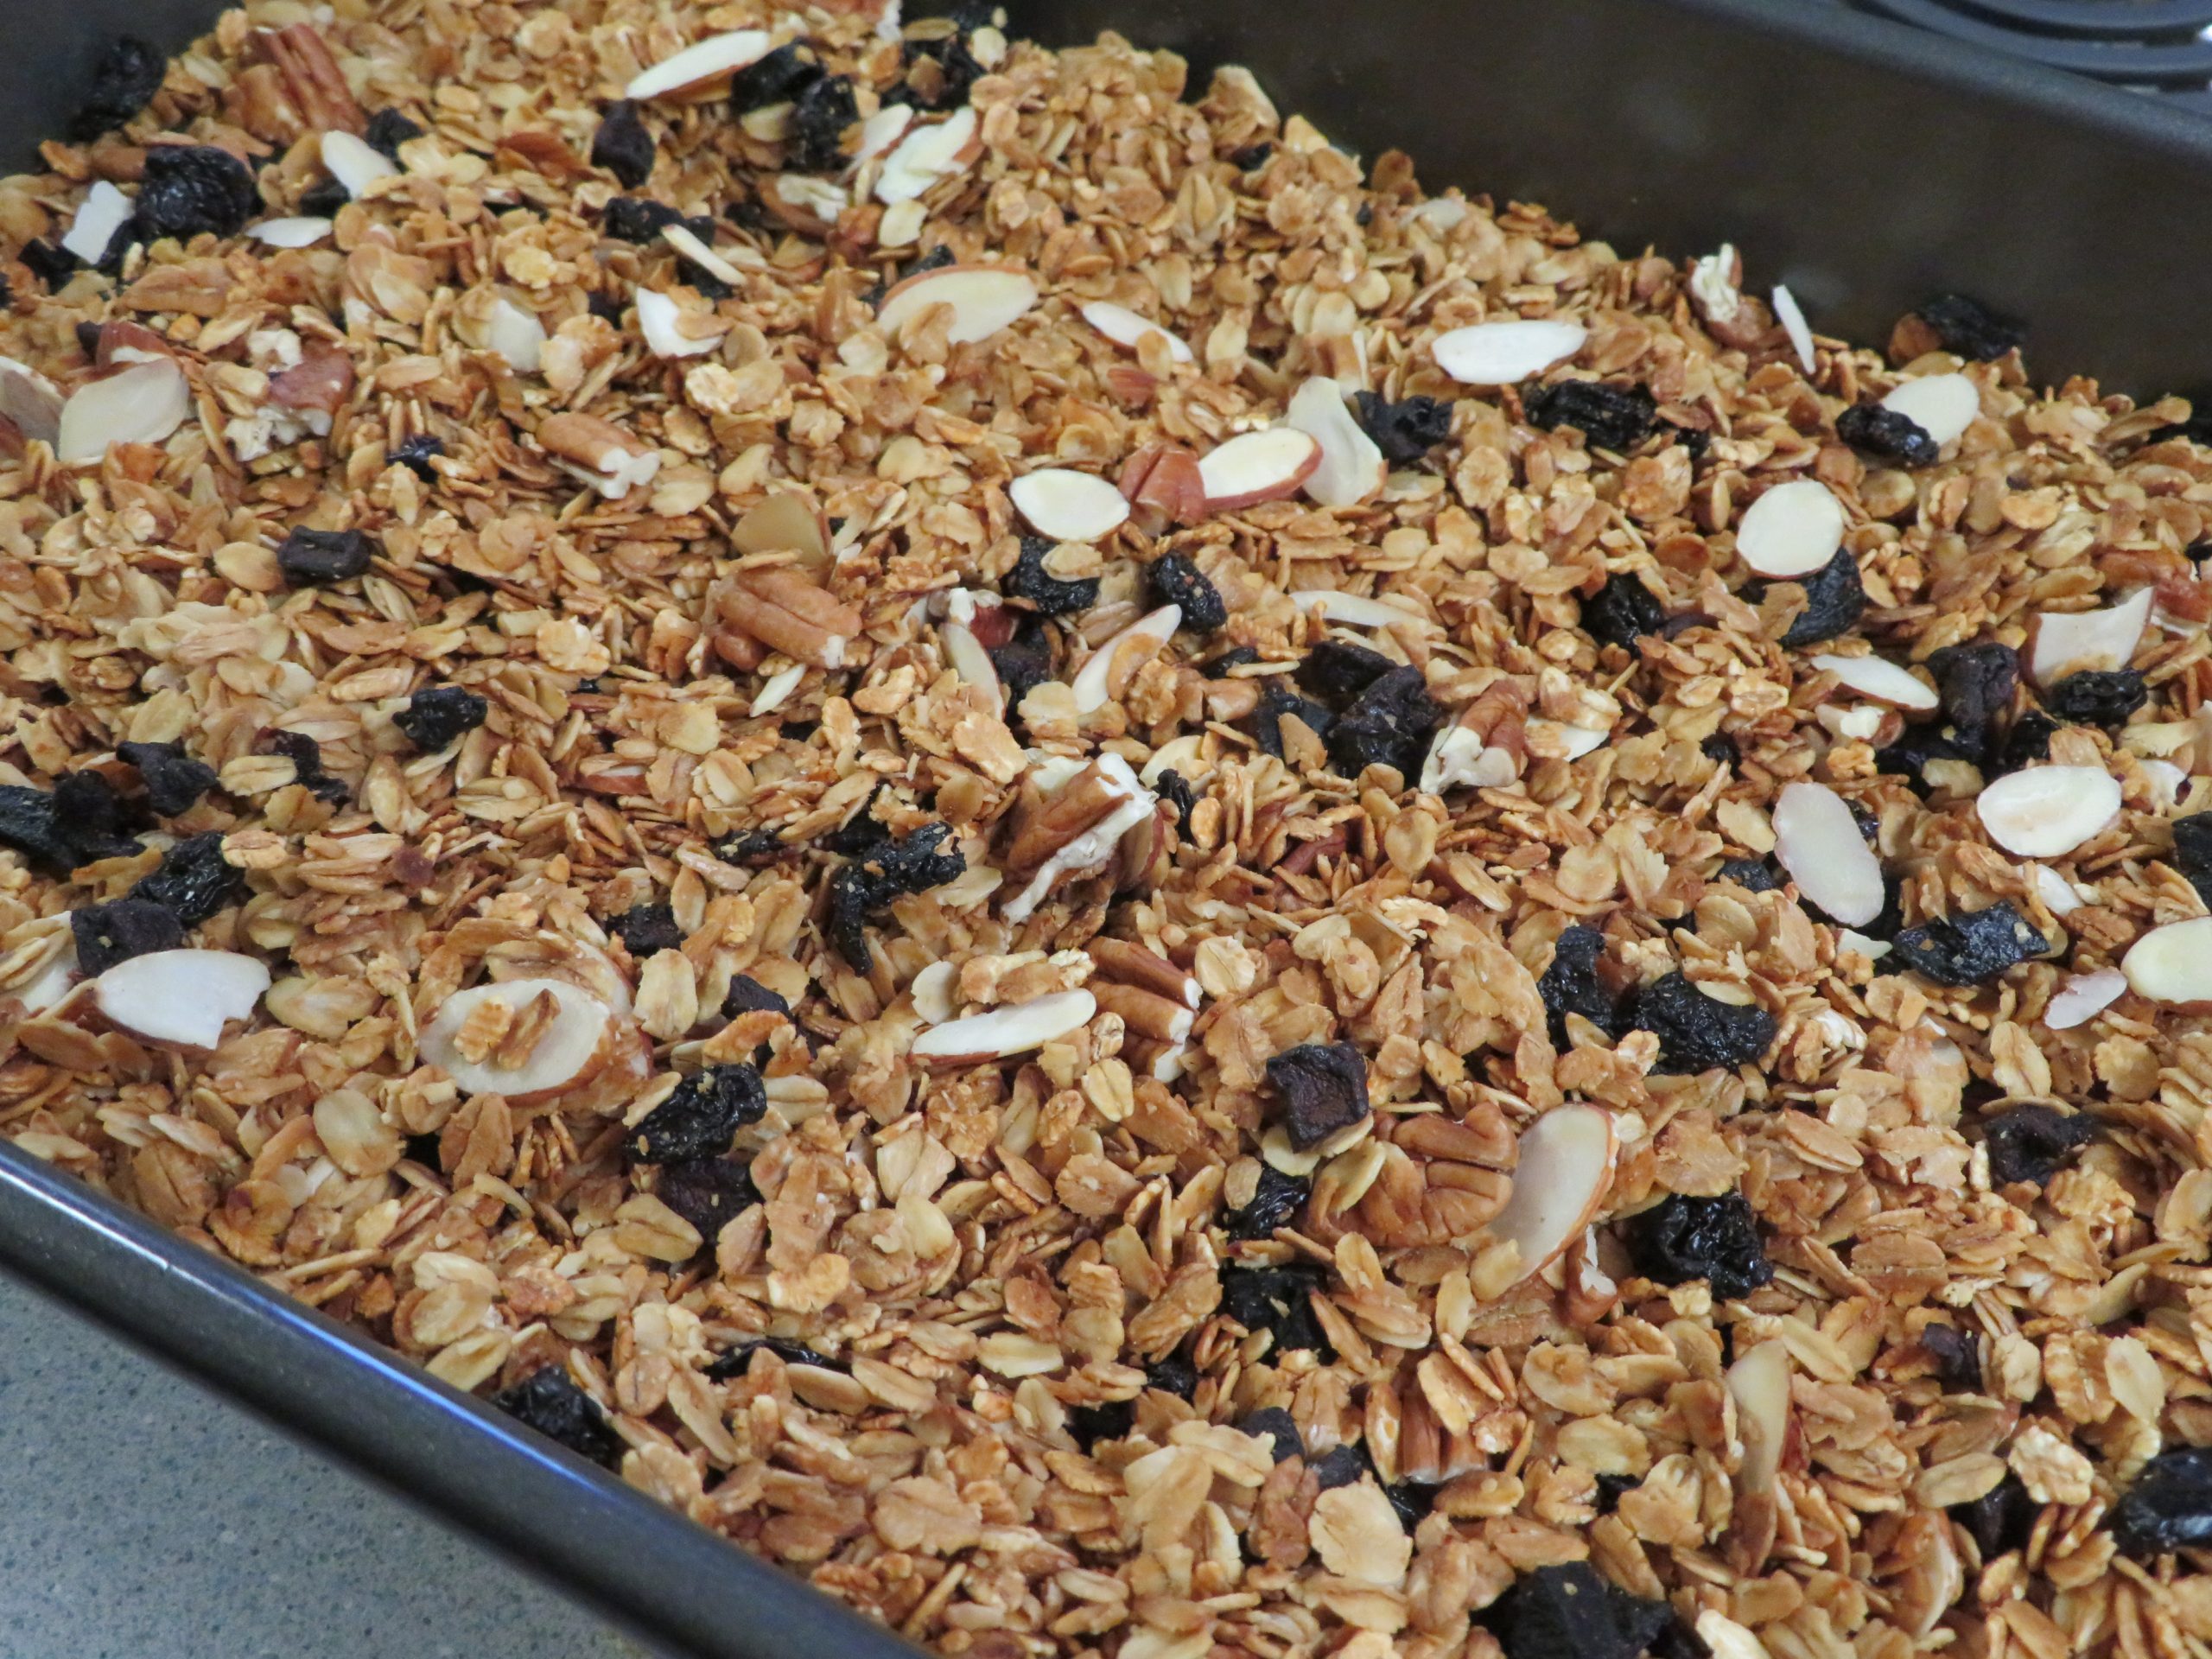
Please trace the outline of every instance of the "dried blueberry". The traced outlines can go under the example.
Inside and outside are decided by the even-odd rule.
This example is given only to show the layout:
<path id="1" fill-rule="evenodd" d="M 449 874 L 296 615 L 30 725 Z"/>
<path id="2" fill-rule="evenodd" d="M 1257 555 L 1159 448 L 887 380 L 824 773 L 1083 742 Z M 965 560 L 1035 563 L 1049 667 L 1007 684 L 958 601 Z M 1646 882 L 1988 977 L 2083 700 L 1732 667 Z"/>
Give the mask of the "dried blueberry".
<path id="1" fill-rule="evenodd" d="M 1552 961 L 1537 982 L 1538 992 L 1548 1015 L 1553 1042 L 1563 1048 L 1567 1045 L 1566 1016 L 1571 1013 L 1580 1015 L 1618 1040 L 1628 1028 L 1620 1018 L 1620 999 L 1606 983 L 1598 969 L 1605 944 L 1604 935 L 1593 929 L 1578 925 L 1565 928 L 1556 941 Z"/>
<path id="2" fill-rule="evenodd" d="M 2173 821 L 2174 867 L 2212 904 L 2212 812 L 2202 812 Z"/>
<path id="3" fill-rule="evenodd" d="M 1240 728 L 1252 737 L 1264 753 L 1281 760 L 1286 754 L 1281 728 L 1284 716 L 1294 717 L 1318 735 L 1325 738 L 1334 721 L 1329 709 L 1291 691 L 1281 678 L 1271 678 L 1263 683 L 1259 706 L 1240 723 Z"/>
<path id="4" fill-rule="evenodd" d="M 755 828 L 725 837 L 709 845 L 712 855 L 727 864 L 756 867 L 776 861 L 795 851 L 773 829 Z"/>
<path id="5" fill-rule="evenodd" d="M 83 264 L 73 254 L 43 238 L 31 238 L 18 250 L 17 259 L 50 290 L 58 289 L 66 284 Z"/>
<path id="6" fill-rule="evenodd" d="M 1321 1287 L 1325 1276 L 1319 1269 L 1300 1267 L 1276 1268 L 1228 1267 L 1220 1271 L 1223 1312 L 1249 1332 L 1270 1332 L 1277 1351 L 1312 1350 L 1330 1357 L 1333 1351 L 1312 1310 L 1311 1294 Z"/>
<path id="7" fill-rule="evenodd" d="M 1277 1228 L 1291 1224 L 1303 1209 L 1310 1194 L 1310 1182 L 1263 1164 L 1253 1198 L 1243 1207 L 1225 1213 L 1222 1224 L 1229 1237 L 1236 1240 L 1266 1240 L 1271 1238 Z"/>
<path id="8" fill-rule="evenodd" d="M 602 228 L 607 235 L 639 246 L 655 241 L 666 226 L 684 222 L 684 216 L 673 207 L 649 198 L 619 196 L 608 200 L 602 215 Z"/>
<path id="9" fill-rule="evenodd" d="M 1196 1370 L 1189 1359 L 1179 1353 L 1172 1353 L 1146 1367 L 1147 1387 L 1189 1401 L 1195 1394 L 1198 1379 Z"/>
<path id="10" fill-rule="evenodd" d="M 187 928 L 196 926 L 245 898 L 246 887 L 243 873 L 222 859 L 222 834 L 209 832 L 179 841 L 165 852 L 158 867 L 131 887 L 128 897 L 165 906 Z"/>
<path id="11" fill-rule="evenodd" d="M 117 746 L 118 757 L 137 770 L 146 791 L 148 808 L 158 817 L 171 817 L 188 810 L 218 780 L 214 768 L 186 754 L 181 743 L 124 743 Z"/>
<path id="12" fill-rule="evenodd" d="M 1342 1444 L 1309 1461 L 1308 1469 L 1315 1477 L 1319 1489 L 1325 1491 L 1355 1484 L 1375 1472 L 1371 1460 L 1362 1444 Z"/>
<path id="13" fill-rule="evenodd" d="M 2025 341 L 2025 323 L 1997 311 L 1970 297 L 1954 293 L 1936 295 L 1916 308 L 1916 315 L 1936 334 L 1944 349 L 1972 360 L 1986 361 L 1999 358 Z"/>
<path id="14" fill-rule="evenodd" d="M 1392 404 L 1375 392 L 1362 391 L 1353 394 L 1357 423 L 1377 445 L 1388 463 L 1403 467 L 1419 462 L 1432 449 L 1450 439 L 1454 406 L 1451 401 L 1416 395 Z"/>
<path id="15" fill-rule="evenodd" d="M 88 767 L 59 779 L 51 798 L 53 821 L 57 832 L 73 849 L 79 864 L 105 857 L 131 855 L 140 850 L 136 842 L 126 833 L 124 804 L 105 774 Z"/>
<path id="16" fill-rule="evenodd" d="M 925 109 L 936 110 L 963 103 L 971 86 L 985 72 L 962 32 L 933 41 L 906 42 L 902 52 L 908 67 L 926 59 L 936 66 L 935 73 L 919 79 L 909 74 L 905 99 Z M 977 24 L 988 19 L 978 18 Z"/>
<path id="17" fill-rule="evenodd" d="M 1065 1413 L 1066 1426 L 1071 1435 L 1086 1452 L 1101 1441 L 1114 1441 L 1126 1439 L 1134 1428 L 1135 1402 L 1124 1400 L 1070 1407 Z"/>
<path id="18" fill-rule="evenodd" d="M 1368 766 L 1379 764 L 1393 767 L 1407 783 L 1418 777 L 1430 739 L 1446 713 L 1428 694 L 1421 670 L 1409 665 L 1392 670 L 1372 683 L 1332 723 L 1325 740 L 1333 768 L 1344 778 L 1357 778 Z"/>
<path id="19" fill-rule="evenodd" d="M 830 883 L 830 940 L 849 966 L 864 971 L 870 960 L 863 926 L 868 916 L 902 894 L 918 893 L 953 880 L 966 869 L 964 855 L 951 842 L 952 830 L 944 823 L 929 823 L 896 841 L 883 842 L 863 858 L 838 868 Z"/>
<path id="20" fill-rule="evenodd" d="M 1348 1043 L 1300 1045 L 1277 1054 L 1266 1064 L 1268 1082 L 1282 1100 L 1281 1119 L 1294 1149 L 1303 1153 L 1370 1114 L 1366 1066 L 1357 1049 Z"/>
<path id="21" fill-rule="evenodd" d="M 744 1160 L 723 1157 L 712 1157 L 663 1165 L 654 1188 L 654 1195 L 699 1232 L 704 1247 L 712 1249 L 724 1224 L 745 1210 L 762 1201 Z"/>
<path id="22" fill-rule="evenodd" d="M 1027 601 L 1043 615 L 1055 616 L 1088 608 L 1097 602 L 1101 582 L 1096 577 L 1064 581 L 1050 575 L 1043 563 L 1055 544 L 1048 538 L 1023 536 L 1018 561 L 1001 582 L 1001 593 Z"/>
<path id="23" fill-rule="evenodd" d="M 1508 1659 L 1635 1659 L 1648 1649 L 1674 1617 L 1667 1602 L 1644 1599 L 1605 1580 L 1587 1561 L 1538 1567 L 1518 1580 L 1483 1617 Z"/>
<path id="24" fill-rule="evenodd" d="M 325 531 L 302 527 L 291 529 L 277 550 L 276 559 L 284 579 L 292 587 L 320 587 L 362 575 L 368 571 L 378 549 L 368 536 L 358 529 Z"/>
<path id="25" fill-rule="evenodd" d="M 252 173 L 229 151 L 213 146 L 157 145 L 148 149 L 134 213 L 143 238 L 149 241 L 162 236 L 185 238 L 204 232 L 234 236 L 259 207 L 259 196 Z"/>
<path id="26" fill-rule="evenodd" d="M 1993 641 L 1942 647 L 1930 655 L 1927 664 L 1935 675 L 1948 736 L 1964 757 L 1980 763 L 1986 760 L 1997 742 L 1999 728 L 2012 708 L 2019 672 L 2018 653 L 2011 647 Z"/>
<path id="27" fill-rule="evenodd" d="M 766 1098 L 760 1073 L 750 1065 L 737 1063 L 715 1065 L 685 1077 L 672 1092 L 630 1130 L 624 1147 L 637 1162 L 666 1165 L 725 1154 L 739 1129 L 760 1120 L 766 1111 Z"/>
<path id="28" fill-rule="evenodd" d="M 1618 387 L 1605 382 L 1569 379 L 1540 390 L 1524 397 L 1523 409 L 1529 423 L 1548 430 L 1567 425 L 1582 430 L 1589 447 L 1622 453 L 1633 449 L 1649 435 L 1656 421 L 1656 404 L 1649 393 L 1640 386 Z"/>
<path id="29" fill-rule="evenodd" d="M 1382 677 L 1399 666 L 1391 658 L 1363 645 L 1326 638 L 1311 649 L 1294 672 L 1297 683 L 1333 709 L 1341 709 L 1364 693 Z"/>
<path id="30" fill-rule="evenodd" d="M 1716 873 L 1715 880 L 1729 881 L 1750 892 L 1759 893 L 1779 890 L 1783 883 L 1771 864 L 1764 859 L 1745 858 L 1726 860 Z"/>
<path id="31" fill-rule="evenodd" d="M 1273 1460 L 1279 1464 L 1294 1456 L 1303 1456 L 1306 1449 L 1297 1421 L 1288 1410 L 1276 1406 L 1253 1411 L 1234 1426 L 1247 1436 L 1267 1440 L 1271 1446 Z"/>
<path id="32" fill-rule="evenodd" d="M 1003 644 L 988 649 L 988 654 L 1011 700 L 1017 707 L 1033 689 L 1053 677 L 1053 663 L 1050 638 L 1038 617 L 1030 613 L 1009 612 L 1016 618 L 1013 636 Z"/>
<path id="33" fill-rule="evenodd" d="M 1858 404 L 1840 412 L 1835 422 L 1836 435 L 1853 448 L 1908 469 L 1934 465 L 1940 457 L 1940 447 L 1928 430 L 1904 413 L 1874 404 Z"/>
<path id="34" fill-rule="evenodd" d="M 587 1459 L 612 1470 L 619 1465 L 624 1443 L 608 1425 L 600 1407 L 557 1366 L 546 1366 L 514 1387 L 492 1395 L 490 1403 L 542 1434 Z"/>
<path id="35" fill-rule="evenodd" d="M 434 458 L 446 454 L 444 442 L 434 435 L 417 433 L 406 437 L 390 454 L 389 461 L 406 467 L 425 482 L 435 482 L 436 474 L 429 463 Z"/>
<path id="36" fill-rule="evenodd" d="M 753 1353 L 766 1350 L 789 1365 L 804 1365 L 840 1373 L 849 1370 L 846 1363 L 794 1340 L 771 1337 L 741 1342 L 716 1357 L 703 1371 L 709 1381 L 727 1382 L 747 1375 Z"/>
<path id="37" fill-rule="evenodd" d="M 843 823 L 818 837 L 815 844 L 823 850 L 842 857 L 858 857 L 889 839 L 891 834 L 873 810 L 888 787 L 879 781 Z"/>
<path id="38" fill-rule="evenodd" d="M 626 188 L 637 189 L 645 184 L 652 174 L 655 160 L 655 140 L 643 122 L 636 101 L 621 99 L 608 106 L 596 131 L 590 153 L 591 165 L 608 170 Z"/>
<path id="39" fill-rule="evenodd" d="M 396 164 L 399 163 L 399 149 L 404 143 L 423 136 L 424 129 L 395 107 L 387 106 L 374 112 L 367 121 L 363 136 L 365 142 Z"/>
<path id="40" fill-rule="evenodd" d="M 1758 1224 L 1749 1203 L 1738 1192 L 1712 1197 L 1671 1194 L 1632 1219 L 1627 1243 L 1636 1271 L 1659 1284 L 1675 1285 L 1704 1279 L 1718 1300 L 1736 1300 L 1772 1281 L 1774 1269 L 1766 1256 Z"/>
<path id="41" fill-rule="evenodd" d="M 1622 572 L 1611 575 L 1598 593 L 1580 601 L 1580 624 L 1594 640 L 1634 651 L 1637 637 L 1658 632 L 1666 620 L 1662 604 L 1635 574 Z"/>
<path id="42" fill-rule="evenodd" d="M 122 125 L 144 108 L 164 83 L 167 60 L 159 48 L 139 38 L 123 35 L 111 43 L 96 66 L 92 83 L 69 124 L 69 136 L 82 143 Z"/>
<path id="43" fill-rule="evenodd" d="M 843 133 L 860 118 L 852 81 L 849 77 L 826 75 L 804 86 L 795 99 L 790 120 L 791 165 L 802 173 L 834 171 L 843 164 L 841 144 Z"/>
<path id="44" fill-rule="evenodd" d="M 417 749 L 426 753 L 442 750 L 466 732 L 484 725 L 489 711 L 486 698 L 455 685 L 428 688 L 412 695 L 406 708 L 393 715 L 393 722 Z"/>
<path id="45" fill-rule="evenodd" d="M 175 914 L 162 906 L 127 897 L 107 904 L 82 907 L 69 913 L 79 972 L 91 977 L 119 963 L 146 953 L 181 948 L 185 940 L 184 931 Z"/>
<path id="46" fill-rule="evenodd" d="M 2161 1452 L 2145 1465 L 2108 1514 L 2110 1529 L 2121 1553 L 2139 1559 L 2183 1548 L 2199 1548 L 2212 1542 L 2212 1447 L 2181 1446 Z"/>
<path id="47" fill-rule="evenodd" d="M 353 198 L 344 184 L 336 179 L 320 179 L 310 184 L 302 191 L 298 202 L 298 211 L 301 214 L 333 219 Z"/>
<path id="48" fill-rule="evenodd" d="M 1758 1005 L 1727 1003 L 1706 994 L 1678 970 L 1643 988 L 1635 996 L 1630 1027 L 1649 1031 L 1659 1039 L 1660 1059 L 1655 1070 L 1665 1072 L 1688 1072 L 1757 1063 L 1770 1045 L 1777 1029 L 1774 1016 Z"/>
<path id="49" fill-rule="evenodd" d="M 1983 1381 L 1978 1347 L 1972 1335 L 1951 1325 L 1935 1323 L 1923 1328 L 1920 1344 L 1935 1363 L 1936 1377 L 1945 1392 L 1979 1393 Z"/>
<path id="50" fill-rule="evenodd" d="M 1999 1187 L 2022 1182 L 2045 1185 L 2094 1135 L 2095 1122 L 2087 1112 L 2063 1113 L 2045 1103 L 2028 1103 L 2010 1108 L 1986 1120 L 1983 1130 L 1992 1184 Z"/>
<path id="51" fill-rule="evenodd" d="M 767 105 L 791 101 L 806 87 L 823 76 L 823 72 L 804 41 L 793 41 L 779 47 L 736 73 L 731 84 L 732 113 L 741 116 Z"/>
<path id="52" fill-rule="evenodd" d="M 1740 746 L 1733 735 L 1724 731 L 1710 734 L 1700 742 L 1700 753 L 1717 765 L 1726 764 L 1732 766 L 1739 764 L 1742 757 Z"/>
<path id="53" fill-rule="evenodd" d="M 2064 721 L 2109 728 L 2120 726 L 2147 702 L 2149 694 L 2141 671 L 2131 669 L 2111 671 L 2084 671 L 2065 677 L 2042 694 L 2044 706 L 2054 715 Z"/>
<path id="54" fill-rule="evenodd" d="M 615 930 L 631 957 L 639 962 L 660 950 L 681 948 L 683 936 L 669 904 L 660 903 L 636 905 L 616 920 Z"/>
<path id="55" fill-rule="evenodd" d="M 2018 1475 L 2008 1469 L 1996 1486 L 1979 1498 L 1949 1507 L 1946 1512 L 1961 1524 L 1974 1539 L 1985 1565 L 2007 1552 L 2025 1548 L 2040 1510 Z"/>
<path id="56" fill-rule="evenodd" d="M 1196 665 L 1207 678 L 1219 679 L 1227 677 L 1232 670 L 1261 660 L 1257 648 L 1248 645 L 1236 645 L 1215 653 Z"/>
<path id="57" fill-rule="evenodd" d="M 1999 901 L 1986 908 L 1931 919 L 1916 927 L 1898 931 L 1893 941 L 1893 952 L 1902 964 L 1948 986 L 1970 986 L 1993 978 L 2021 963 L 2050 951 L 2050 941 L 2027 924 L 2010 901 Z"/>
<path id="58" fill-rule="evenodd" d="M 1169 769 L 1162 771 L 1154 781 L 1154 787 L 1158 797 L 1174 806 L 1176 813 L 1176 826 L 1179 832 L 1186 831 L 1191 813 L 1196 804 L 1196 796 L 1192 785 L 1176 771 Z"/>
<path id="59" fill-rule="evenodd" d="M 316 798 L 334 805 L 345 804 L 351 793 L 343 780 L 325 772 L 320 747 L 313 737 L 304 733 L 278 730 L 267 733 L 260 745 L 261 752 L 280 754 L 294 762 L 296 782 Z"/>
<path id="60" fill-rule="evenodd" d="M 1172 552 L 1154 562 L 1147 569 L 1147 587 L 1154 607 L 1173 604 L 1181 607 L 1180 627 L 1198 632 L 1212 632 L 1226 624 L 1227 612 L 1218 590 L 1186 556 Z"/>
<path id="61" fill-rule="evenodd" d="M 1925 796 L 1935 787 L 1926 779 L 1926 767 L 1934 760 L 1962 761 L 1968 759 L 1955 744 L 1929 725 L 1906 727 L 1895 743 L 1876 751 L 1873 760 L 1878 772 L 1905 778 L 1916 793 Z"/>
<path id="62" fill-rule="evenodd" d="M 2037 709 L 2023 713 L 2013 723 L 1998 753 L 1994 762 L 1997 771 L 2007 772 L 2049 760 L 2050 741 L 2059 728 L 2058 723 Z"/>
<path id="63" fill-rule="evenodd" d="M 1807 606 L 1784 633 L 1781 642 L 1787 648 L 1800 648 L 1834 638 L 1855 626 L 1864 611 L 1866 600 L 1858 563 L 1850 550 L 1840 550 L 1828 564 L 1801 580 L 1807 599 Z"/>
<path id="64" fill-rule="evenodd" d="M 1240 148 L 1230 153 L 1227 158 L 1231 164 L 1241 171 L 1249 173 L 1265 166 L 1273 155 L 1274 147 L 1272 143 L 1264 141 Z M 1374 393 L 1360 394 L 1373 399 Z"/>

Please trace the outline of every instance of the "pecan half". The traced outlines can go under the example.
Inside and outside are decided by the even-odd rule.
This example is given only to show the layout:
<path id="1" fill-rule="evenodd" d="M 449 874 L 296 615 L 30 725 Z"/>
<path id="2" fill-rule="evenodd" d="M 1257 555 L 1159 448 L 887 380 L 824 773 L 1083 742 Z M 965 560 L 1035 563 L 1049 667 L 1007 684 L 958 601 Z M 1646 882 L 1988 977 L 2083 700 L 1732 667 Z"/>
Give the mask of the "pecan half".
<path id="1" fill-rule="evenodd" d="M 295 23 L 279 29 L 259 31 L 252 39 L 250 48 L 279 77 L 283 95 L 300 129 L 289 135 L 267 134 L 260 136 L 297 137 L 300 131 L 343 130 L 358 135 L 365 130 L 366 117 L 352 93 L 326 42 L 312 24 Z"/>
<path id="2" fill-rule="evenodd" d="M 718 582 L 709 596 L 708 622 L 813 666 L 834 669 L 844 665 L 851 642 L 860 635 L 865 620 L 859 611 L 840 601 L 797 570 L 785 566 L 737 571 Z M 716 632 L 718 650 L 722 632 Z"/>
<path id="3" fill-rule="evenodd" d="M 537 429 L 536 437 L 545 450 L 608 499 L 619 499 L 634 487 L 650 481 L 658 470 L 659 454 L 631 434 L 599 417 L 565 411 L 544 419 Z"/>

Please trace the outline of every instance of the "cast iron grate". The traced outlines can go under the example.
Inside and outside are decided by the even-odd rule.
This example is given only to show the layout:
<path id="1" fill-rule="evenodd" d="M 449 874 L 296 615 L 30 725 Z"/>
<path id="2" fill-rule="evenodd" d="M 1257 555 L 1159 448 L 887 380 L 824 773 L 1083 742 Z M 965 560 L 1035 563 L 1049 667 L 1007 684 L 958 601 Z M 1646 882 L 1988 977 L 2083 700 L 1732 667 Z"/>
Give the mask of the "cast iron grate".
<path id="1" fill-rule="evenodd" d="M 1858 9 L 2100 80 L 2158 92 L 2212 116 L 2212 0 L 1850 0 Z"/>

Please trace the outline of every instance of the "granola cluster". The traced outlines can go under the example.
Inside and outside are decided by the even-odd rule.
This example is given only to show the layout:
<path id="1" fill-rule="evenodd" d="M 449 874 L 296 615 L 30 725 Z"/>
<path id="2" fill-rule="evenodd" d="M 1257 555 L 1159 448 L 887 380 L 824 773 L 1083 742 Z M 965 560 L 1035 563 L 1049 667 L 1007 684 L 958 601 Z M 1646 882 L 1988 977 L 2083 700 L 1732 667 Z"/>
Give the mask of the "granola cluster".
<path id="1" fill-rule="evenodd" d="M 1025 45 L 982 13 L 905 23 L 879 4 L 256 1 L 168 67 L 125 42 L 44 173 L 0 181 L 0 1125 L 10 1138 L 556 1437 L 714 1529 L 948 1655 L 1506 1659 L 2205 1653 L 2212 1630 L 2212 1205 L 2211 665 L 2212 451 L 2186 405 L 2031 383 L 2008 321 L 1954 295 L 1931 300 L 1878 352 L 1815 337 L 1789 293 L 1749 294 L 1738 259 L 1623 255 L 1533 206 L 1421 190 L 1405 156 L 1352 158 L 1232 67 L 1196 89 L 1172 54 Z"/>

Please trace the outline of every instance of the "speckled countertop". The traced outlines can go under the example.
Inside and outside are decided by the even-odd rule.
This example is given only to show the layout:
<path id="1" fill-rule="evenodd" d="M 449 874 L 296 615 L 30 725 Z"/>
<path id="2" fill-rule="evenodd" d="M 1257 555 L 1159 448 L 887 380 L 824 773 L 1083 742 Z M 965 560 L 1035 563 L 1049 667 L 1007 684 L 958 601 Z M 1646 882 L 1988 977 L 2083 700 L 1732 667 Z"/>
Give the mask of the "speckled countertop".
<path id="1" fill-rule="evenodd" d="M 456 1533 L 264 1427 L 259 1421 L 121 1344 L 59 1306 L 0 1276 L 0 1649 L 12 1659 L 647 1659 L 647 1655 L 561 1598 Z"/>

